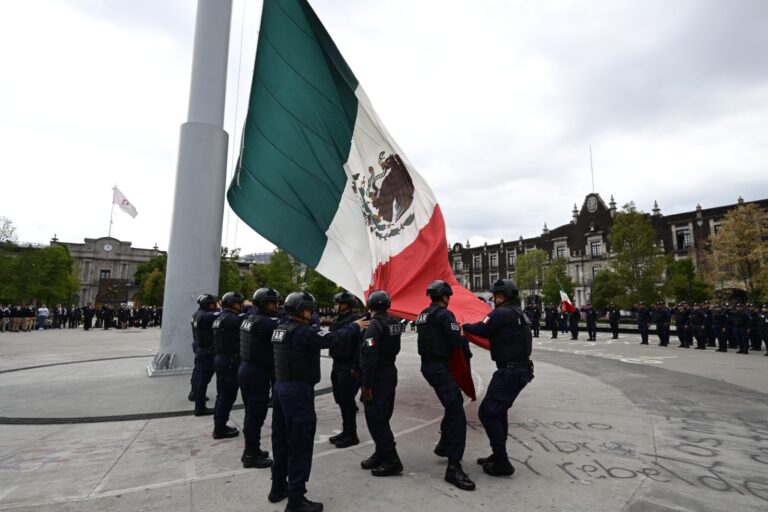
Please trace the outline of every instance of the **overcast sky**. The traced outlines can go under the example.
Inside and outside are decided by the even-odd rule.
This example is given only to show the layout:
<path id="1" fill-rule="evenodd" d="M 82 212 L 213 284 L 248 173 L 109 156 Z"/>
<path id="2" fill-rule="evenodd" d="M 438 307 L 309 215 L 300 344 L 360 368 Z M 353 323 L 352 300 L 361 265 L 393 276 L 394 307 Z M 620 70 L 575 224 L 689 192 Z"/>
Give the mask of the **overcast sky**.
<path id="1" fill-rule="evenodd" d="M 473 245 L 538 235 L 545 221 L 550 228 L 569 222 L 572 207 L 591 192 L 589 144 L 593 149 L 595 189 L 607 202 L 612 194 L 620 205 L 631 200 L 648 212 L 656 199 L 665 214 L 708 207 L 768 197 L 768 0 L 523 1 L 501 0 L 313 0 L 312 4 L 395 139 L 433 188 L 446 216 L 449 243 L 469 239 Z M 116 208 L 112 235 L 139 247 L 168 246 L 180 124 L 186 120 L 196 2 L 192 0 L 38 0 L 0 2 L 0 44 L 3 70 L 0 82 L 0 214 L 14 221 L 21 241 L 45 243 L 56 233 L 60 240 L 76 242 L 108 233 L 112 187 L 115 183 L 140 212 L 135 220 Z M 225 127 L 235 147 L 239 143 L 256 48 L 261 0 L 234 0 Z M 226 208 L 222 244 L 251 252 L 273 249 Z"/>

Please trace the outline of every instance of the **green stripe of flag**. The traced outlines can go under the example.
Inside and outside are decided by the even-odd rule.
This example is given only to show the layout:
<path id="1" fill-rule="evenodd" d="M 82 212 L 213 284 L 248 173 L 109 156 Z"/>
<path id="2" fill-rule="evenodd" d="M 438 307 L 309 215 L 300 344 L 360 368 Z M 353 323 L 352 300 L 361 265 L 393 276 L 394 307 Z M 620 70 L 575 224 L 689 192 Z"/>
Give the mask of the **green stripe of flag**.
<path id="1" fill-rule="evenodd" d="M 248 113 L 243 134 L 243 145 L 236 172 L 227 194 L 229 205 L 249 226 L 266 238 L 310 266 L 316 266 L 325 248 L 327 231 L 337 210 L 346 181 L 343 164 L 347 161 L 357 113 L 355 93 L 358 82 L 312 9 L 305 0 L 265 0 L 264 4 Z"/>

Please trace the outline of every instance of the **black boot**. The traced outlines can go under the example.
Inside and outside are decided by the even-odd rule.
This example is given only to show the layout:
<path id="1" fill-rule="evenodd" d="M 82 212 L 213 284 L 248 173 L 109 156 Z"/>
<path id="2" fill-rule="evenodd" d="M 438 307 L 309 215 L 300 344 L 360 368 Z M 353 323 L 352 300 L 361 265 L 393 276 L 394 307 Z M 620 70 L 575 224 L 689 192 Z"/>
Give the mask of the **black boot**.
<path id="1" fill-rule="evenodd" d="M 494 458 L 494 454 L 492 454 L 487 457 L 482 457 L 477 459 L 477 464 L 482 466 L 483 465 L 490 462 L 493 462 Z"/>
<path id="2" fill-rule="evenodd" d="M 190 391 L 190 393 L 188 395 L 188 400 L 192 402 L 195 402 L 195 396 L 194 392 Z"/>
<path id="3" fill-rule="evenodd" d="M 374 454 L 360 463 L 362 469 L 366 470 L 370 470 L 378 466 L 383 462 L 383 458 L 378 452 L 374 452 Z"/>
<path id="4" fill-rule="evenodd" d="M 268 500 L 272 503 L 276 503 L 281 501 L 287 497 L 287 481 L 277 481 L 273 480 L 270 491 L 268 495 Z"/>
<path id="5" fill-rule="evenodd" d="M 371 473 L 373 476 L 382 477 L 400 474 L 403 470 L 402 464 L 396 451 L 393 451 L 387 458 L 377 466 L 371 469 Z"/>
<path id="6" fill-rule="evenodd" d="M 220 427 L 216 426 L 211 436 L 215 439 L 231 438 L 239 436 L 239 429 L 225 425 Z"/>
<path id="7" fill-rule="evenodd" d="M 268 468 L 272 466 L 273 462 L 269 457 L 269 453 L 270 452 L 258 449 L 251 454 L 244 452 L 241 458 L 242 463 L 244 468 Z"/>
<path id="8" fill-rule="evenodd" d="M 214 413 L 214 409 L 203 406 L 196 405 L 194 411 L 194 415 L 197 416 L 206 416 L 213 415 Z"/>
<path id="9" fill-rule="evenodd" d="M 328 440 L 330 443 L 335 445 L 337 441 L 343 437 L 344 437 L 346 432 L 343 429 L 340 433 L 330 437 L 329 438 Z"/>
<path id="10" fill-rule="evenodd" d="M 459 462 L 453 462 L 449 463 L 444 477 L 445 481 L 453 485 L 462 490 L 470 491 L 475 489 L 475 483 L 464 472 Z"/>
<path id="11" fill-rule="evenodd" d="M 359 439 L 355 431 L 347 431 L 344 436 L 336 440 L 335 444 L 336 448 L 345 448 L 359 444 Z"/>
<path id="12" fill-rule="evenodd" d="M 291 496 L 285 509 L 285 512 L 322 512 L 323 508 L 323 504 L 318 502 L 313 502 L 307 499 L 303 496 L 295 497 L 296 496 Z"/>
<path id="13" fill-rule="evenodd" d="M 433 453 L 437 456 L 440 457 L 447 457 L 448 455 L 446 451 L 441 442 L 439 442 L 434 449 Z"/>
<path id="14" fill-rule="evenodd" d="M 483 471 L 487 474 L 493 476 L 511 476 L 514 472 L 514 468 L 511 464 L 506 456 L 494 456 L 492 460 L 487 462 L 482 465 Z"/>

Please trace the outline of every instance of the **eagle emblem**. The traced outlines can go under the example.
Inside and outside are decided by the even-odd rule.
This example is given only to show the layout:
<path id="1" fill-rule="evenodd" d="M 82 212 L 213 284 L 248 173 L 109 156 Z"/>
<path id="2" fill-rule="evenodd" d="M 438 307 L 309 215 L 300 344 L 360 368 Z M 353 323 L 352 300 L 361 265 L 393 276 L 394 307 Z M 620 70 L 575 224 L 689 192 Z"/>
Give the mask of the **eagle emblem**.
<path id="1" fill-rule="evenodd" d="M 415 213 L 405 216 L 412 204 L 414 195 L 414 185 L 405 165 L 398 154 L 391 154 L 387 156 L 384 150 L 379 155 L 377 162 L 382 171 L 377 174 L 373 166 L 368 166 L 368 176 L 363 176 L 359 173 L 352 175 L 352 189 L 360 201 L 362 211 L 371 232 L 378 238 L 384 240 L 399 234 L 415 221 Z"/>

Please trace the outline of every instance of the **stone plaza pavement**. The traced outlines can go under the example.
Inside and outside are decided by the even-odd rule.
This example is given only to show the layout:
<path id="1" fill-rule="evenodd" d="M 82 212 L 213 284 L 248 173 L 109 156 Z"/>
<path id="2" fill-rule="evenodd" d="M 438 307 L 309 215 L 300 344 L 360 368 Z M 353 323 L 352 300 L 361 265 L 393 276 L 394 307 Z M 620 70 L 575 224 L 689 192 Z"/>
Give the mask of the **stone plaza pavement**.
<path id="1" fill-rule="evenodd" d="M 474 460 L 489 453 L 487 439 L 477 418 L 478 402 L 466 401 L 468 432 L 464 468 L 478 484 L 475 492 L 461 492 L 443 481 L 445 461 L 432 454 L 443 410 L 420 374 L 414 334 L 409 332 L 403 339 L 395 413 L 392 421 L 405 471 L 401 476 L 378 479 L 359 468 L 359 462 L 373 451 L 362 413 L 358 415 L 361 445 L 337 450 L 326 441 L 341 425 L 329 388 L 330 360 L 323 358 L 323 380 L 317 387 L 318 426 L 309 498 L 324 502 L 326 510 L 439 510 L 443 512 L 475 510 L 605 511 L 768 511 L 768 360 L 761 352 L 744 355 L 680 349 L 639 345 L 637 335 L 623 335 L 616 341 L 599 332 L 597 342 L 550 340 L 547 333 L 534 342 L 535 377 L 510 412 L 508 450 L 517 473 L 509 479 L 485 476 Z M 265 499 L 270 485 L 269 470 L 243 469 L 239 461 L 243 439 L 212 440 L 212 418 L 190 416 L 189 376 L 148 378 L 145 367 L 159 345 L 159 330 L 61 330 L 28 333 L 0 333 L 0 510 L 27 511 L 244 511 L 282 511 L 286 503 L 271 504 Z M 481 398 L 494 370 L 487 352 L 475 347 L 472 363 L 477 392 Z M 242 426 L 242 408 L 233 412 L 231 424 Z M 268 418 L 261 445 L 270 451 Z M 216 396 L 214 383 L 208 396 Z"/>

